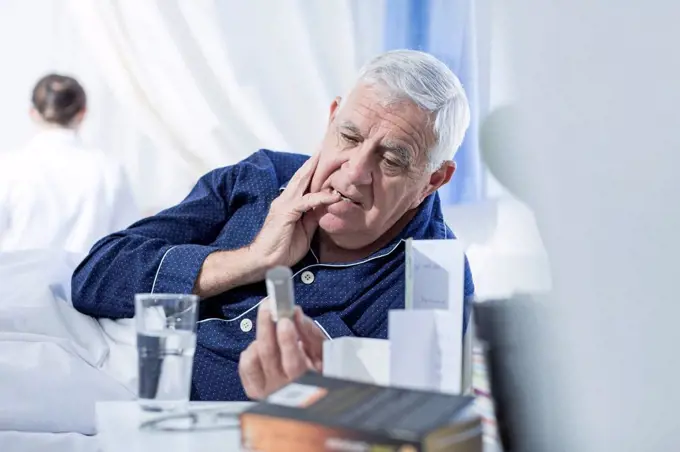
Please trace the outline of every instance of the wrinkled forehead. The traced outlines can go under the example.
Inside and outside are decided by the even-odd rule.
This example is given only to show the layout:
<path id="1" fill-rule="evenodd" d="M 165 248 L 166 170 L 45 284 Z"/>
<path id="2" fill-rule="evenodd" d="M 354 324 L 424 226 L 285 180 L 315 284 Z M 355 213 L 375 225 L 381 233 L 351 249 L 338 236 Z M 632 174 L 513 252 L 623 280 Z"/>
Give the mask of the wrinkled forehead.
<path id="1" fill-rule="evenodd" d="M 386 144 L 399 144 L 411 147 L 415 155 L 420 156 L 426 153 L 436 142 L 433 126 L 432 114 L 422 109 L 410 100 L 390 94 L 385 87 L 373 85 L 357 85 L 341 103 L 341 107 L 335 122 L 338 127 L 353 129 L 364 138 L 377 138 Z"/>

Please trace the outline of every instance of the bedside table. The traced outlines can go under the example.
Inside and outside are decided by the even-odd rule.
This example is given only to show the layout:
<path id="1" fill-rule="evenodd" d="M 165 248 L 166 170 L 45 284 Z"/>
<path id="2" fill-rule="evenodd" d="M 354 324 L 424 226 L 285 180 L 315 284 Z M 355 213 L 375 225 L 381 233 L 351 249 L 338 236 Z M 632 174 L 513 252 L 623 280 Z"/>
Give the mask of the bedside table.
<path id="1" fill-rule="evenodd" d="M 125 402 L 101 402 L 96 404 L 96 424 L 98 432 L 97 437 L 101 452 L 146 452 L 151 451 L 176 452 L 224 452 L 240 449 L 240 433 L 237 420 L 233 423 L 234 427 L 225 429 L 187 431 L 171 431 L 143 430 L 139 428 L 142 422 L 162 416 L 157 413 L 149 413 L 141 410 L 135 400 Z M 220 411 L 232 413 L 236 416 L 249 406 L 252 402 L 190 402 L 190 409 L 207 409 L 220 408 Z"/>

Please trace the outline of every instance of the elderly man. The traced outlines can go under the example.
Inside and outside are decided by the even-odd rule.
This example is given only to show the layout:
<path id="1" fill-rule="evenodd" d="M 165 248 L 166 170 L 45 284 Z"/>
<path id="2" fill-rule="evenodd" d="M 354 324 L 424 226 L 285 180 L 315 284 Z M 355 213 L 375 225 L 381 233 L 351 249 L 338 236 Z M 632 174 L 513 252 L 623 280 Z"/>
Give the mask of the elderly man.
<path id="1" fill-rule="evenodd" d="M 450 181 L 456 167 L 451 159 L 460 145 L 469 122 L 469 108 L 460 82 L 442 62 L 427 54 L 414 51 L 392 51 L 375 58 L 362 69 L 355 86 L 345 99 L 337 98 L 331 104 L 327 129 L 320 147 L 312 157 L 261 150 L 236 165 L 212 171 L 201 178 L 187 198 L 179 204 L 98 242 L 73 275 L 73 304 L 81 312 L 98 317 L 120 318 L 134 316 L 133 295 L 140 292 L 195 293 L 202 298 L 193 374 L 192 399 L 205 400 L 260 399 L 310 369 L 320 370 L 322 341 L 342 336 L 386 338 L 388 310 L 404 307 L 404 239 L 454 239 L 444 220 L 436 190 Z M 274 325 L 264 299 L 266 292 L 263 280 L 266 270 L 279 264 L 292 267 L 297 308 L 293 321 L 283 319 Z M 467 299 L 475 292 L 467 264 L 464 291 Z"/>

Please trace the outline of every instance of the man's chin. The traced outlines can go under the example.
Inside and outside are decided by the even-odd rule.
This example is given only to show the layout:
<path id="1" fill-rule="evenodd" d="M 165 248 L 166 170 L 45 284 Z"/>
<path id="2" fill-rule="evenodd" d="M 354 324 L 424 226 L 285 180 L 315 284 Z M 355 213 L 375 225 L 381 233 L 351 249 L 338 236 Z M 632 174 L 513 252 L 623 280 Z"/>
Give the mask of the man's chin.
<path id="1" fill-rule="evenodd" d="M 350 220 L 346 218 L 342 218 L 337 216 L 330 213 L 325 213 L 319 220 L 319 228 L 329 234 L 341 234 L 351 232 L 352 228 L 352 224 Z M 356 226 L 356 223 L 353 225 Z"/>
<path id="2" fill-rule="evenodd" d="M 319 227 L 337 247 L 350 251 L 360 250 L 374 243 L 379 238 L 368 234 L 369 229 L 365 223 L 366 219 L 362 216 L 358 218 L 344 218 L 327 213 L 319 218 Z"/>

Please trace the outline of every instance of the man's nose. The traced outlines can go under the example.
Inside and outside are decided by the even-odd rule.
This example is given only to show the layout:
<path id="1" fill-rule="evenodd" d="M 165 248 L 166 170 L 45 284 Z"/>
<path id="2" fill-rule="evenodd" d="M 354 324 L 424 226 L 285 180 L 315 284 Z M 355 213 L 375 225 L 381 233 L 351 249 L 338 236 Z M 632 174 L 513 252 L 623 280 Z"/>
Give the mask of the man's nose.
<path id="1" fill-rule="evenodd" d="M 343 166 L 348 177 L 350 183 L 357 186 L 360 185 L 369 185 L 372 181 L 372 167 L 371 150 L 366 147 L 356 149 L 350 154 L 348 159 Z"/>

